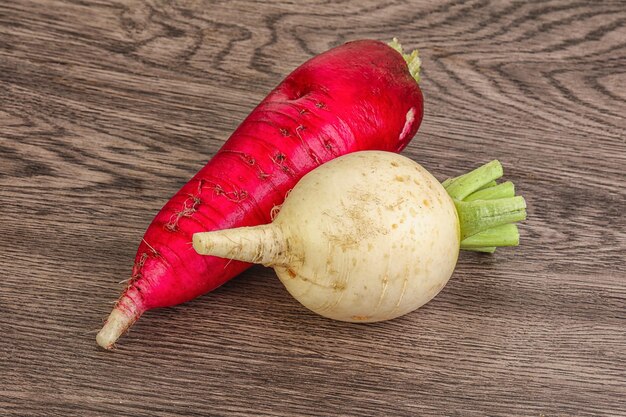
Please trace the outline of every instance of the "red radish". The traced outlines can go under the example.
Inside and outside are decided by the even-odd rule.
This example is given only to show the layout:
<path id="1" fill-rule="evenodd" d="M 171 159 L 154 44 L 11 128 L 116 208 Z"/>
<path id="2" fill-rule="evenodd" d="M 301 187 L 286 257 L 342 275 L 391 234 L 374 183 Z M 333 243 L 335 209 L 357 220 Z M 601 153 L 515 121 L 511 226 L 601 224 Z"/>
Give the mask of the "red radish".
<path id="1" fill-rule="evenodd" d="M 417 131 L 423 117 L 423 99 L 419 85 L 419 59 L 416 51 L 405 55 L 396 39 L 388 45 L 379 41 L 365 40 L 350 42 L 314 57 L 296 69 L 267 96 L 242 123 L 218 152 L 159 212 L 147 230 L 138 249 L 131 277 L 126 288 L 97 337 L 98 345 L 110 349 L 119 337 L 148 309 L 171 306 L 185 302 L 216 288 L 249 267 L 248 263 L 198 255 L 191 246 L 193 233 L 270 223 L 272 208 L 281 204 L 286 194 L 302 176 L 321 164 L 344 154 L 364 150 L 378 150 L 398 152 L 404 148 Z"/>

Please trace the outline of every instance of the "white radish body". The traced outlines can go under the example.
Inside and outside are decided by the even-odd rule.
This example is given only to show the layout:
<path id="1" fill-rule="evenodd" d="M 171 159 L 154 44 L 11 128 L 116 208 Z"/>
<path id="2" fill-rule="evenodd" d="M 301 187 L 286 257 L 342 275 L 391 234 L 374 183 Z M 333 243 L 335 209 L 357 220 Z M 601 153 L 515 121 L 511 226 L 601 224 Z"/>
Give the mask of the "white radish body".
<path id="1" fill-rule="evenodd" d="M 289 292 L 307 308 L 328 318 L 353 322 L 373 322 L 391 319 L 413 311 L 432 299 L 445 285 L 452 274 L 456 264 L 460 247 L 460 228 L 455 204 L 444 188 L 430 173 L 413 161 L 396 153 L 365 151 L 340 157 L 319 167 L 303 177 L 289 194 L 272 224 L 268 225 L 195 234 L 193 247 L 200 253 L 264 264 L 273 267 Z"/>

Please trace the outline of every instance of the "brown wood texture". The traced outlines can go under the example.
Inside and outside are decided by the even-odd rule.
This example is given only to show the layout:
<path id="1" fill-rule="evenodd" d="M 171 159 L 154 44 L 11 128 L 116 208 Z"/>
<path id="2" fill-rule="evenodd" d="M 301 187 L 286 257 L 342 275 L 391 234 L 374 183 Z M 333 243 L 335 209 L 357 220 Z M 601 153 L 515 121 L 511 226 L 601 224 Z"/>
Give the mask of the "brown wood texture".
<path id="1" fill-rule="evenodd" d="M 298 416 L 626 416 L 626 141 L 626 2 L 622 1 L 276 1 L 8 1 L 0 4 L 0 416 Z M 423 58 L 424 123 L 405 153 L 443 179 L 497 157 L 529 204 L 529 220 L 521 225 L 522 246 L 488 255 L 463 253 L 453 278 L 438 297 L 420 310 L 394 321 L 370 325 L 355 325 L 329 321 L 309 313 L 289 296 L 270 270 L 256 267 L 212 293 L 179 307 L 148 311 L 112 353 L 97 349 L 94 338 L 130 270 L 136 248 L 147 225 L 165 201 L 215 153 L 241 120 L 290 71 L 312 55 L 354 38 L 388 39 L 397 35 L 407 47 L 419 47 Z"/>

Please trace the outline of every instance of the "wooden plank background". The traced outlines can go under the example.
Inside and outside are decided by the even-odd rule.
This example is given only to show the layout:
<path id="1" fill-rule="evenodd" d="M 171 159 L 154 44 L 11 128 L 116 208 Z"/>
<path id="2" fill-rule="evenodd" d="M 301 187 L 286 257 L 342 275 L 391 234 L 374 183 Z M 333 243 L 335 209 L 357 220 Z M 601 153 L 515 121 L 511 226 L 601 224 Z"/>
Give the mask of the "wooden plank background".
<path id="1" fill-rule="evenodd" d="M 0 3 L 0 415 L 4 416 L 244 416 L 348 415 L 357 416 L 626 416 L 626 173 L 626 1 L 322 1 L 123 1 L 88 0 L 54 1 L 5 0 Z M 147 313 L 112 353 L 97 349 L 94 337 L 128 275 L 141 235 L 162 204 L 211 156 L 258 101 L 292 69 L 311 56 L 346 41 L 361 38 L 389 39 L 393 36 L 422 51 L 425 116 L 420 132 L 405 152 L 442 179 L 497 157 L 528 202 L 530 219 L 521 226 L 523 246 L 489 255 L 464 253 L 449 284 L 435 300 L 416 312 L 392 322 L 355 326 L 316 317 L 292 300 L 269 269 L 255 268 L 211 294 L 184 305 Z"/>

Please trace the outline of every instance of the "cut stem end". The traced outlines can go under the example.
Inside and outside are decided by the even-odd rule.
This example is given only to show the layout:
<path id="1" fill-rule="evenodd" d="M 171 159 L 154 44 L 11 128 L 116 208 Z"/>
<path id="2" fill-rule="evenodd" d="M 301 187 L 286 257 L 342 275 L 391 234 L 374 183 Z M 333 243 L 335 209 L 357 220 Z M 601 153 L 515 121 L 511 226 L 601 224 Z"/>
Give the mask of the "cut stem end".
<path id="1" fill-rule="evenodd" d="M 405 61 L 408 67 L 410 73 L 417 83 L 421 82 L 420 81 L 421 59 L 419 58 L 419 54 L 418 50 L 414 50 L 407 54 L 404 53 L 403 48 L 398 39 L 394 37 L 391 42 L 388 43 L 389 46 L 401 54 Z"/>

